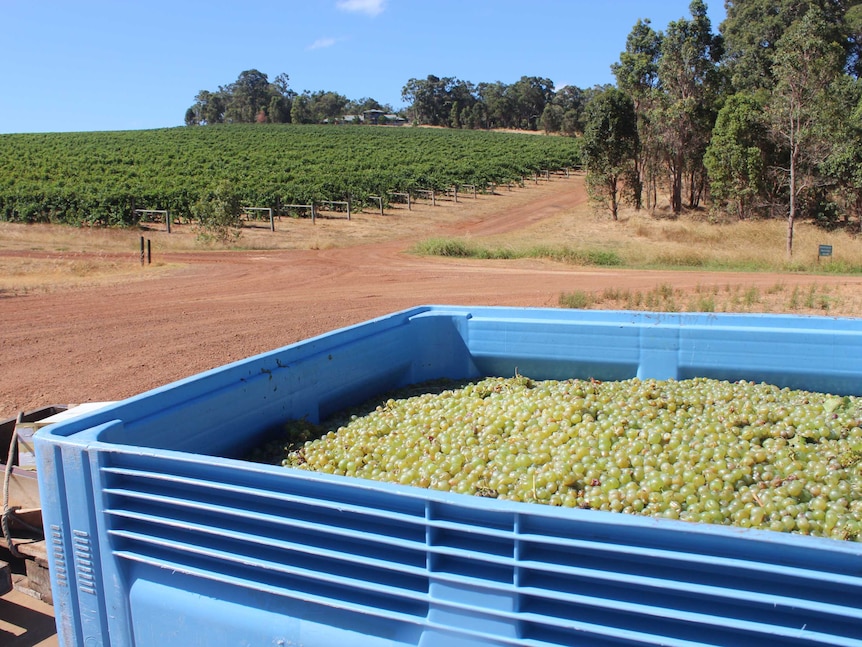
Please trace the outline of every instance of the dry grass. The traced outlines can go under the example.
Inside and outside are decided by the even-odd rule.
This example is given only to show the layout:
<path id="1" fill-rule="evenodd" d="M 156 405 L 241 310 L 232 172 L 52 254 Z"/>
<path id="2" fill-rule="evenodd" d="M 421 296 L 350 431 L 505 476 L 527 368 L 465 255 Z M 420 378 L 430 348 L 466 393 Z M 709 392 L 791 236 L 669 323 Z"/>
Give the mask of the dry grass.
<path id="1" fill-rule="evenodd" d="M 51 292 L 61 287 L 76 287 L 111 284 L 131 280 L 141 280 L 154 278 L 178 266 L 164 263 L 154 263 L 145 269 L 140 264 L 139 260 L 94 256 L 80 256 L 71 254 L 47 258 L 37 258 L 0 255 L 0 296 L 18 296 L 27 294 Z"/>
<path id="2" fill-rule="evenodd" d="M 322 212 L 313 223 L 310 218 L 283 217 L 275 220 L 275 232 L 271 231 L 268 220 L 245 222 L 239 240 L 229 249 L 248 250 L 319 249 L 354 246 L 405 237 L 418 236 L 441 224 L 451 223 L 472 215 L 506 207 L 514 202 L 529 200 L 537 191 L 530 189 L 517 189 L 503 194 L 507 197 L 482 195 L 475 199 L 463 199 L 457 204 L 438 198 L 438 206 L 433 207 L 426 201 L 414 202 L 410 211 L 403 205 L 395 205 L 382 216 L 377 211 L 367 210 L 352 213 L 349 221 L 344 213 Z M 124 229 L 82 228 L 42 224 L 25 225 L 0 221 L 0 252 L 11 250 L 74 253 L 119 253 L 139 257 L 141 236 L 151 240 L 153 252 L 190 252 L 228 248 L 218 245 L 207 245 L 198 240 L 198 231 L 193 225 L 173 225 L 171 234 L 166 233 L 164 224 L 150 224 L 145 227 Z"/>
<path id="3" fill-rule="evenodd" d="M 193 242 L 186 236 L 169 236 L 166 232 L 154 229 L 125 229 L 73 227 L 43 224 L 23 224 L 0 222 L 0 252 L 8 250 L 71 253 L 96 253 L 111 254 L 118 253 L 139 254 L 141 235 L 157 242 L 163 250 L 178 251 L 193 248 Z"/>
<path id="4" fill-rule="evenodd" d="M 610 289 L 596 293 L 577 291 L 560 295 L 559 304 L 563 307 L 585 309 L 644 310 L 670 312 L 784 313 L 814 315 L 856 316 L 862 309 L 862 293 L 855 285 L 804 283 L 791 285 L 776 283 L 763 288 L 755 286 L 724 285 L 698 286 L 693 289 L 685 290 L 661 283 L 651 290 Z"/>
<path id="5" fill-rule="evenodd" d="M 617 222 L 585 203 L 515 232 L 480 237 L 474 235 L 452 240 L 465 247 L 480 248 L 486 258 L 532 256 L 543 250 L 548 258 L 578 265 L 579 259 L 614 258 L 627 267 L 676 269 L 766 271 L 791 273 L 793 286 L 779 284 L 747 289 L 729 285 L 721 290 L 713 286 L 682 290 L 660 285 L 642 292 L 591 293 L 560 295 L 561 306 L 679 311 L 786 312 L 857 315 L 862 311 L 862 298 L 856 284 L 842 282 L 840 274 L 862 272 L 862 238 L 843 232 L 825 232 L 803 222 L 796 226 L 793 262 L 788 263 L 785 252 L 786 224 L 781 220 L 713 223 L 701 209 L 673 218 L 665 207 L 654 214 L 623 209 Z M 193 252 L 203 249 L 192 226 L 175 226 L 169 236 L 159 224 L 145 230 L 79 229 L 46 225 L 19 225 L 0 222 L 0 295 L 54 290 L 60 287 L 143 279 L 170 268 L 158 256 L 167 252 Z M 397 239 L 420 240 L 439 226 L 532 201 L 538 194 L 554 190 L 553 183 L 528 186 L 454 204 L 445 202 L 435 208 L 420 202 L 409 212 L 404 205 L 388 210 L 385 217 L 371 211 L 353 214 L 349 223 L 343 214 L 326 214 L 313 224 L 308 218 L 277 220 L 275 234 L 261 221 L 245 227 L 238 244 L 241 249 L 330 249 Z M 140 236 L 151 240 L 154 265 L 140 268 Z M 799 273 L 835 275 L 827 281 L 806 282 Z M 819 244 L 833 245 L 831 259 L 817 259 Z M 38 259 L 25 256 L 29 252 L 39 253 Z"/>
<path id="6" fill-rule="evenodd" d="M 158 276 L 177 266 L 157 260 L 143 268 L 140 261 L 140 235 L 151 239 L 151 244 L 162 250 L 181 251 L 188 245 L 182 238 L 167 238 L 166 232 L 91 228 L 74 228 L 52 225 L 25 225 L 0 222 L 0 295 L 7 296 L 51 292 L 60 288 L 102 285 L 133 280 L 142 280 Z"/>
<path id="7" fill-rule="evenodd" d="M 652 215 L 645 210 L 622 209 L 617 223 L 608 214 L 585 205 L 554 219 L 541 222 L 529 229 L 483 240 L 485 245 L 522 249 L 548 244 L 572 247 L 577 250 L 603 250 L 615 252 L 627 267 L 657 268 L 728 269 L 763 271 L 862 272 L 862 237 L 841 231 L 827 232 L 805 222 L 797 223 L 794 232 L 794 257 L 789 262 L 786 253 L 786 224 L 783 220 L 735 221 L 718 224 L 710 221 L 704 210 L 696 210 L 672 219 L 665 208 Z M 817 255 L 820 244 L 833 245 L 833 257 L 820 260 Z"/>
<path id="8" fill-rule="evenodd" d="M 206 245 L 199 240 L 195 226 L 174 224 L 169 235 L 162 224 L 149 224 L 142 228 L 112 229 L 0 222 L 0 295 L 15 295 L 53 291 L 64 288 L 147 279 L 178 266 L 161 261 L 160 256 L 167 253 L 189 253 L 218 250 L 228 253 L 232 250 L 219 245 Z M 232 248 L 238 250 L 320 249 L 341 248 L 396 239 L 421 237 L 436 227 L 533 199 L 538 192 L 554 188 L 543 184 L 542 188 L 514 189 L 495 196 L 481 195 L 476 199 L 463 199 L 457 204 L 439 199 L 436 207 L 425 201 L 414 202 L 410 211 L 405 205 L 394 205 L 381 216 L 378 211 L 368 210 L 352 213 L 349 222 L 345 214 L 324 212 L 312 223 L 311 219 L 284 217 L 275 221 L 275 232 L 270 230 L 268 219 L 245 223 L 240 238 Z M 150 241 L 153 263 L 142 269 L 140 261 L 141 236 Z"/>

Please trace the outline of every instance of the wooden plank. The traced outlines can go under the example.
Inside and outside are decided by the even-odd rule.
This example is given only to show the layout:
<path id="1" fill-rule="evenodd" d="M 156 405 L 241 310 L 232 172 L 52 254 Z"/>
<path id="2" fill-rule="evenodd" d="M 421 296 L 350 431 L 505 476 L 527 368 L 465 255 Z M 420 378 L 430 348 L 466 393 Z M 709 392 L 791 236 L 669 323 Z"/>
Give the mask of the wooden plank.
<path id="1" fill-rule="evenodd" d="M 16 544 L 17 551 L 29 559 L 35 561 L 37 564 L 46 568 L 48 567 L 47 552 L 45 540 L 39 540 L 37 541 L 24 541 Z"/>
<path id="2" fill-rule="evenodd" d="M 35 470 L 26 470 L 13 466 L 9 481 L 9 487 L 8 494 L 10 507 L 14 507 L 26 509 L 31 508 L 37 508 L 41 505 L 39 493 L 37 476 Z M 5 478 L 6 465 L 0 461 L 0 479 Z"/>
<path id="3" fill-rule="evenodd" d="M 3 561 L 0 561 L 0 596 L 4 595 L 12 590 L 13 586 L 12 579 L 12 573 L 9 564 Z"/>
<path id="4" fill-rule="evenodd" d="M 17 543 L 16 548 L 25 558 L 24 562 L 26 577 L 19 580 L 15 585 L 16 589 L 26 593 L 31 596 L 48 604 L 53 604 L 45 540 Z"/>
<path id="5" fill-rule="evenodd" d="M 23 536 L 29 536 L 36 532 L 41 532 L 43 523 L 42 518 L 42 510 L 37 503 L 37 507 L 19 507 L 9 516 L 9 524 L 10 530 L 23 533 Z"/>

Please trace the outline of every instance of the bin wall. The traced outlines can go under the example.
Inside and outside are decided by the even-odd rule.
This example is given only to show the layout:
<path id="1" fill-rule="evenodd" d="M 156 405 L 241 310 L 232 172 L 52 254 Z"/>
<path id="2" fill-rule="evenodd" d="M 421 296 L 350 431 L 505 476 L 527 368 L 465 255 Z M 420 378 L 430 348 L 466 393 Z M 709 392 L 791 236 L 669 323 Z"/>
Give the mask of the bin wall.
<path id="1" fill-rule="evenodd" d="M 95 414 L 38 431 L 36 443 L 58 629 L 62 645 L 133 645 L 335 644 L 390 645 L 833 644 L 862 645 L 862 544 L 492 500 L 252 464 L 234 459 L 289 417 L 316 420 L 381 392 L 428 379 L 522 374 L 535 378 L 594 377 L 598 379 L 713 377 L 751 380 L 843 394 L 862 394 L 862 322 L 858 320 L 755 315 L 704 315 L 427 306 L 393 314 L 225 366 L 107 407 Z"/>

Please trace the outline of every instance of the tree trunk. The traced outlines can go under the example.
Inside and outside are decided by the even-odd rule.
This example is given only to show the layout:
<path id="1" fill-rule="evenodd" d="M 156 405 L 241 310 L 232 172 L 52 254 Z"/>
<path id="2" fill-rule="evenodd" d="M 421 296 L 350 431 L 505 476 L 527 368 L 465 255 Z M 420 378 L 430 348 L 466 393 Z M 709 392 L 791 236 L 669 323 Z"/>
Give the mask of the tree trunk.
<path id="1" fill-rule="evenodd" d="M 696 169 L 692 169 L 689 176 L 689 207 L 693 209 L 699 206 L 704 190 L 704 177 L 702 172 Z"/>
<path id="2" fill-rule="evenodd" d="M 684 169 L 684 158 L 681 152 L 675 152 L 670 154 L 669 161 L 669 168 L 671 175 L 671 207 L 673 214 L 681 214 L 682 208 L 683 175 Z"/>
<path id="3" fill-rule="evenodd" d="M 671 203 L 672 211 L 675 215 L 681 213 L 682 207 L 682 173 L 681 169 L 674 169 L 672 176 L 672 182 Z"/>
<path id="4" fill-rule="evenodd" d="M 645 162 L 642 154 L 640 153 L 635 156 L 634 164 L 635 170 L 635 176 L 634 181 L 635 185 L 633 190 L 635 211 L 639 211 L 643 206 L 643 197 L 645 166 Z"/>
<path id="5" fill-rule="evenodd" d="M 792 258 L 793 236 L 795 213 L 794 197 L 791 194 L 790 203 L 790 209 L 787 220 L 787 229 L 786 246 L 788 259 Z"/>
<path id="6" fill-rule="evenodd" d="M 648 208 L 651 214 L 654 214 L 657 204 L 657 185 L 655 172 L 651 171 L 649 175 L 647 194 L 647 202 Z"/>
<path id="7" fill-rule="evenodd" d="M 797 137 L 796 123 L 791 116 L 790 137 L 790 157 L 789 180 L 789 207 L 787 219 L 787 228 L 786 247 L 788 259 L 792 258 L 793 244 L 793 232 L 796 213 L 796 196 L 797 198 L 796 177 L 798 161 L 800 152 Z"/>
<path id="8" fill-rule="evenodd" d="M 693 169 L 689 172 L 688 183 L 688 208 L 695 208 L 697 199 L 696 196 L 697 191 L 695 175 L 695 171 Z"/>

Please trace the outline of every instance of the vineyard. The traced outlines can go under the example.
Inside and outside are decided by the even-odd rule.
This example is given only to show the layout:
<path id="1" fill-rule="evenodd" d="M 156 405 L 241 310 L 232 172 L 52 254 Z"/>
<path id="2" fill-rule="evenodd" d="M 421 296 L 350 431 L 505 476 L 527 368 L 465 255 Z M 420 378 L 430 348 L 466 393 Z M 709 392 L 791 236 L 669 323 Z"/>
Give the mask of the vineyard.
<path id="1" fill-rule="evenodd" d="M 408 193 L 415 197 L 429 191 L 441 192 L 467 185 L 483 191 L 495 185 L 521 181 L 540 173 L 580 165 L 580 141 L 570 138 L 481 131 L 461 131 L 436 129 L 237 124 L 231 125 L 136 131 L 0 135 L 0 220 L 114 226 L 135 225 L 141 216 L 136 210 L 168 210 L 177 219 L 189 217 L 196 202 L 207 197 L 226 180 L 243 205 L 282 210 L 283 205 L 349 200 L 359 207 L 371 203 L 371 195 L 388 201 L 393 193 Z"/>

